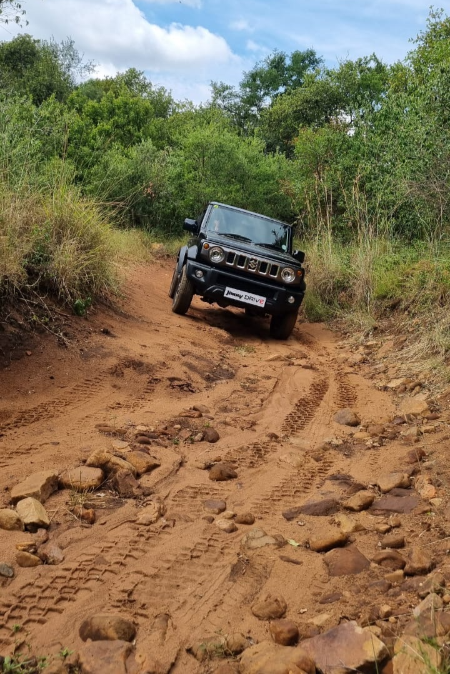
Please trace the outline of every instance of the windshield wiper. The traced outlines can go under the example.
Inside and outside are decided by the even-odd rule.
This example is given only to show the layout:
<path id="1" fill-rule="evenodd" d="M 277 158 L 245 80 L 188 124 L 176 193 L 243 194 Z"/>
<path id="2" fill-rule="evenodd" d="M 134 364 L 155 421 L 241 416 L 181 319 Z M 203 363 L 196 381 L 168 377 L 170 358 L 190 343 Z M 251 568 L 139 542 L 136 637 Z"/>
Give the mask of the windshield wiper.
<path id="1" fill-rule="evenodd" d="M 238 234 L 231 233 L 215 232 L 217 234 L 225 237 L 232 238 L 246 242 L 247 242 L 251 243 L 251 239 Z"/>
<path id="2" fill-rule="evenodd" d="M 263 243 L 255 243 L 254 241 L 254 245 L 255 245 L 266 248 L 273 249 L 279 251 L 286 252 L 279 246 L 275 244 Z"/>

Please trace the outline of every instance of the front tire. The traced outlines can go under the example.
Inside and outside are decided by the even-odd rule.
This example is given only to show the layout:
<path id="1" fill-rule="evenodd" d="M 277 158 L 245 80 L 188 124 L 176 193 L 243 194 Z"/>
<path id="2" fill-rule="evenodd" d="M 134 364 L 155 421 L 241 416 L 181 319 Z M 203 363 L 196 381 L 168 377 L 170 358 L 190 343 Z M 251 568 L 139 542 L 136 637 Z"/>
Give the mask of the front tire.
<path id="1" fill-rule="evenodd" d="M 298 316 L 298 310 L 277 316 L 272 316 L 270 324 L 270 334 L 272 338 L 283 340 L 287 339 L 291 334 L 295 326 Z"/>
<path id="2" fill-rule="evenodd" d="M 175 314 L 183 315 L 187 312 L 191 304 L 194 293 L 194 288 L 192 283 L 187 276 L 187 269 L 185 264 L 182 270 L 179 280 L 174 291 L 172 310 Z"/>

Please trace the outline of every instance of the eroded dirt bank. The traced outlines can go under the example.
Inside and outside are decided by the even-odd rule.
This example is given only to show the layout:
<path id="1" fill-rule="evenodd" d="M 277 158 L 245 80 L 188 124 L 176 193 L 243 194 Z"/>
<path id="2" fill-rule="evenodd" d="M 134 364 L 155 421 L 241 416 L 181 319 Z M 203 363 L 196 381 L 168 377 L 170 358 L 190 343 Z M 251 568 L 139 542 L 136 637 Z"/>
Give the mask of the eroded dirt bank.
<path id="1" fill-rule="evenodd" d="M 445 511 L 448 493 L 448 408 L 427 398 L 422 385 L 395 384 L 401 395 L 385 390 L 390 376 L 376 368 L 386 354 L 382 340 L 367 345 L 368 358 L 355 357 L 348 345 L 322 326 L 299 323 L 287 343 L 270 340 L 266 323 L 235 312 L 211 308 L 196 299 L 187 317 L 172 315 L 167 294 L 172 265 L 136 269 L 129 281 L 123 315 L 99 312 L 83 328 L 77 348 L 61 349 L 48 340 L 39 342 L 31 354 L 1 372 L 0 434 L 0 508 L 9 507 L 11 489 L 32 473 L 56 469 L 59 473 L 84 464 L 99 449 L 123 457 L 136 448 L 147 451 L 159 466 L 139 477 L 138 484 L 106 481 L 95 492 L 78 494 L 71 487 L 53 492 L 44 504 L 51 521 L 48 534 L 65 556 L 58 564 L 23 568 L 17 564 L 17 547 L 36 544 L 34 533 L 1 530 L 0 562 L 14 567 L 14 578 L 0 577 L 0 655 L 30 647 L 33 653 L 56 656 L 65 649 L 78 653 L 83 647 L 78 628 L 86 617 L 96 613 L 116 613 L 132 619 L 137 627 L 135 672 L 201 673 L 215 671 L 228 648 L 221 649 L 220 636 L 240 632 L 249 645 L 270 638 L 269 623 L 251 613 L 255 600 L 268 593 L 286 599 L 286 617 L 298 624 L 303 637 L 321 633 L 348 619 L 375 626 L 389 648 L 411 618 L 412 609 L 419 601 L 419 580 L 433 567 L 450 579 L 446 556 L 449 546 Z M 403 574 L 405 563 L 375 558 L 384 545 L 384 535 L 405 539 L 398 554 L 406 560 L 417 547 L 433 557 L 428 569 Z M 332 558 L 310 549 L 325 539 L 326 547 L 361 552 L 359 573 L 333 575 Z M 225 501 L 227 511 L 255 516 L 254 524 L 236 524 L 231 534 L 218 527 L 222 506 L 204 505 L 207 500 Z M 238 476 L 224 481 L 210 480 L 209 467 L 219 462 L 229 463 Z M 404 477 L 390 489 L 393 504 L 380 503 L 382 478 L 393 471 Z M 244 546 L 241 539 L 256 527 L 275 540 L 261 547 Z M 356 427 L 339 424 L 333 418 L 342 407 L 352 409 L 362 423 Z M 73 508 L 95 508 L 96 522 L 91 526 L 74 515 Z M 369 492 L 362 511 L 344 506 L 349 497 Z M 329 503 L 318 515 L 299 508 L 311 502 Z M 142 523 L 142 512 L 157 511 L 154 523 Z M 214 443 L 199 439 L 217 429 L 220 439 Z M 210 651 L 205 647 L 210 637 L 220 645 Z M 332 541 L 338 531 L 345 539 Z"/>

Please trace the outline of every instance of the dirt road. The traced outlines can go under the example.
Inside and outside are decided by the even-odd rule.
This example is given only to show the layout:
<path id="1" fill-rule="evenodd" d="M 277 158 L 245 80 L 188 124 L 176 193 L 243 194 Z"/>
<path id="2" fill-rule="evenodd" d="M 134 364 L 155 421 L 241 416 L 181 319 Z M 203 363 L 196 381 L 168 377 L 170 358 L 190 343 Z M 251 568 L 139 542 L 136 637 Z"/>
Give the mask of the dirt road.
<path id="1" fill-rule="evenodd" d="M 31 534 L 1 530 L 0 561 L 13 565 L 16 576 L 0 585 L 0 653 L 29 644 L 33 653 L 45 655 L 82 648 L 78 627 L 87 615 L 110 611 L 132 617 L 137 625 L 136 655 L 144 670 L 185 674 L 214 671 L 215 661 L 198 662 L 187 649 L 214 635 L 240 632 L 256 642 L 268 637 L 268 623 L 255 618 L 249 607 L 264 591 L 285 596 L 289 617 L 313 632 L 335 626 L 345 617 L 361 621 L 372 608 L 386 602 L 373 584 L 383 576 L 373 565 L 357 575 L 330 577 L 322 554 L 310 550 L 306 542 L 328 528 L 334 518 L 297 515 L 289 522 L 281 513 L 311 501 L 343 496 L 375 482 L 380 474 L 399 469 L 412 442 L 396 434 L 376 442 L 370 434 L 353 437 L 360 430 L 335 423 L 333 417 L 340 408 L 353 408 L 366 426 L 387 425 L 394 418 L 397 402 L 390 393 L 378 390 L 370 379 L 347 363 L 351 354 L 335 335 L 320 325 L 299 323 L 287 343 L 269 339 L 267 322 L 205 305 L 196 298 L 187 317 L 172 315 L 167 292 L 171 274 L 170 264 L 158 263 L 150 269 L 140 267 L 131 274 L 121 312 L 99 311 L 75 330 L 70 349 L 60 348 L 48 339 L 36 343 L 29 355 L 1 373 L 0 434 L 0 508 L 9 505 L 9 489 L 33 472 L 56 467 L 59 471 L 81 465 L 97 448 L 120 452 L 124 441 L 132 445 L 139 425 L 155 436 L 147 448 L 162 465 L 139 479 L 145 495 L 126 499 L 106 487 L 88 496 L 86 505 L 96 508 L 97 522 L 90 527 L 72 516 L 70 503 L 78 497 L 66 489 L 55 492 L 44 504 L 51 518 L 50 536 L 64 552 L 63 563 L 21 569 L 15 562 L 16 545 L 32 538 Z M 253 527 L 238 523 L 235 533 L 221 531 L 202 502 L 209 499 L 224 500 L 228 511 L 254 514 L 256 528 L 294 542 L 247 551 L 240 541 Z M 352 536 L 361 553 L 370 560 L 378 549 L 379 534 L 373 524 Z M 216 483 L 202 466 L 221 460 L 234 465 L 236 478 Z M 138 525 L 136 518 L 154 497 L 163 504 L 163 516 L 151 526 Z M 421 518 L 404 515 L 404 528 L 411 542 L 422 531 Z M 217 443 L 191 440 L 206 429 L 215 428 L 221 437 Z M 179 415 L 194 406 L 208 407 L 198 419 Z M 99 423 L 127 431 L 120 437 L 98 431 Z M 390 597 L 393 610 L 409 600 Z M 422 539 L 432 541 L 433 531 Z"/>

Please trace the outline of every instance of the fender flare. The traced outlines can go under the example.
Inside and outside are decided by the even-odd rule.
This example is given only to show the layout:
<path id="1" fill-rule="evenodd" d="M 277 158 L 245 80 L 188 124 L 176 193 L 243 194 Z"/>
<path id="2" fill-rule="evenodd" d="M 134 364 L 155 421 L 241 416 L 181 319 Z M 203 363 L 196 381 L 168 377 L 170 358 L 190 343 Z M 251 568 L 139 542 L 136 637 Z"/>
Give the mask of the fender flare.
<path id="1" fill-rule="evenodd" d="M 195 260 L 197 256 L 197 245 L 190 246 L 186 245 L 180 249 L 178 256 L 177 263 L 177 272 L 179 275 L 182 271 L 183 267 L 186 263 L 188 259 Z"/>

